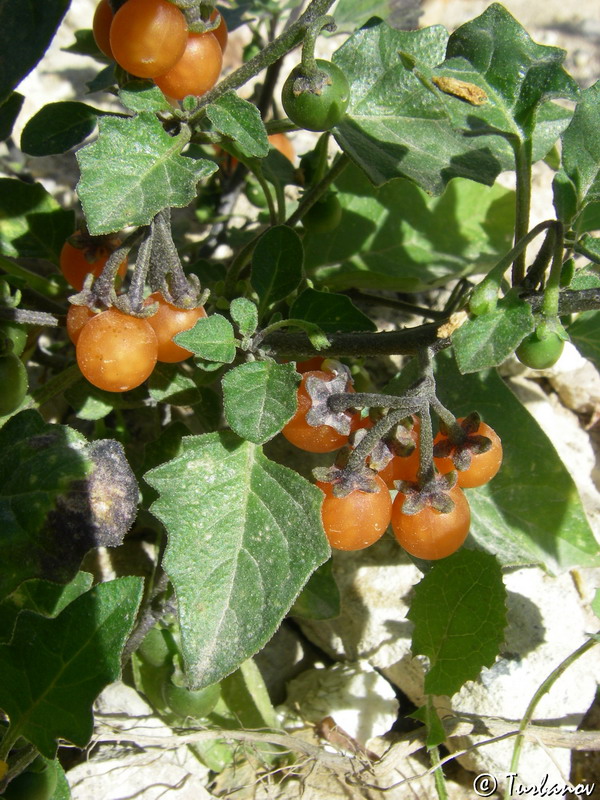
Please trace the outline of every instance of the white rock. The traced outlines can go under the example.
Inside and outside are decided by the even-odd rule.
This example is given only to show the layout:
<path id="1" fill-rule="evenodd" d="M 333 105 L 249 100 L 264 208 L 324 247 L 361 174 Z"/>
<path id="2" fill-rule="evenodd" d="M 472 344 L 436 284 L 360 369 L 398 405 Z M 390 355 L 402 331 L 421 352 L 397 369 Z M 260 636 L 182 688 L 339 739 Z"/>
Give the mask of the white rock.
<path id="1" fill-rule="evenodd" d="M 366 660 L 352 663 L 338 663 L 328 667 L 307 670 L 289 684 L 286 704 L 291 708 L 297 708 L 303 720 L 317 724 L 327 717 L 332 717 L 335 723 L 347 734 L 364 746 L 369 738 L 389 732 L 397 717 L 398 703 L 393 688 Z"/>

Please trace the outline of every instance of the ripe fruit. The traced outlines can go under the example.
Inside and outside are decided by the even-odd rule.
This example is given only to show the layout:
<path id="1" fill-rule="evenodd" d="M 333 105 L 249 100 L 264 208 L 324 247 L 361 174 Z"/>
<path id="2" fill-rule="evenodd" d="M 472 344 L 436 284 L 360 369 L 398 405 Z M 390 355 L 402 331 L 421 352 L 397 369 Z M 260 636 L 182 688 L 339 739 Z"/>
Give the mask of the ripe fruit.
<path id="1" fill-rule="evenodd" d="M 146 299 L 144 305 L 150 305 L 158 302 L 158 309 L 156 313 L 146 319 L 156 334 L 158 345 L 158 361 L 171 363 L 183 361 L 194 354 L 171 340 L 177 333 L 192 328 L 198 319 L 208 316 L 203 307 L 199 307 L 188 309 L 181 309 L 167 302 L 159 292 L 155 292 Z"/>
<path id="2" fill-rule="evenodd" d="M 83 287 L 84 281 L 87 274 L 92 273 L 96 278 L 100 275 L 110 255 L 119 244 L 119 240 L 102 237 L 87 237 L 79 234 L 83 247 L 76 247 L 67 239 L 61 250 L 59 261 L 61 271 L 66 281 L 74 288 L 80 292 Z M 127 259 L 125 258 L 119 267 L 118 275 L 124 277 L 127 271 Z"/>
<path id="3" fill-rule="evenodd" d="M 306 360 L 296 363 L 296 371 L 301 374 L 311 371 L 320 370 L 324 359 L 320 356 L 316 356 Z"/>
<path id="4" fill-rule="evenodd" d="M 76 345 L 82 329 L 96 314 L 88 306 L 71 305 L 67 313 L 66 324 L 67 332 L 72 343 Z"/>
<path id="5" fill-rule="evenodd" d="M 564 342 L 555 332 L 549 332 L 544 339 L 540 339 L 537 332 L 533 332 L 524 339 L 515 351 L 517 357 L 524 365 L 533 369 L 546 369 L 553 366 L 557 362 L 561 355 L 564 347 Z"/>
<path id="6" fill-rule="evenodd" d="M 204 94 L 216 84 L 220 76 L 222 65 L 222 51 L 218 41 L 213 33 L 206 33 L 200 34 L 190 33 L 183 54 L 171 68 L 155 78 L 155 83 L 166 96 L 178 100 L 182 100 L 189 95 L 199 96 Z"/>
<path id="7" fill-rule="evenodd" d="M 163 75 L 175 65 L 183 55 L 186 47 L 188 36 L 187 24 L 183 13 L 174 5 L 166 0 L 127 0 L 115 14 L 110 30 L 110 45 L 114 58 L 120 66 L 128 72 L 140 78 L 153 78 Z"/>
<path id="8" fill-rule="evenodd" d="M 156 363 L 158 346 L 156 335 L 146 320 L 127 315 L 113 307 L 92 318 L 82 329 L 77 343 L 76 352 L 77 361 L 82 374 L 94 385 L 102 390 L 118 392 L 127 391 L 136 387 L 149 377 Z"/>
<path id="9" fill-rule="evenodd" d="M 466 470 L 457 470 L 458 479 L 456 484 L 462 488 L 471 488 L 483 485 L 492 479 L 498 472 L 502 463 L 503 452 L 500 438 L 491 427 L 481 422 L 478 429 L 470 435 L 484 436 L 490 439 L 492 444 L 489 450 L 481 453 L 471 453 L 471 464 Z M 442 458 L 434 457 L 434 463 L 440 473 L 445 474 L 457 468 L 451 457 Z M 434 440 L 434 447 L 438 442 L 445 441 L 448 437 L 443 434 L 439 433 Z M 460 418 L 456 421 L 460 424 L 464 418 Z"/>
<path id="10" fill-rule="evenodd" d="M 94 14 L 92 27 L 94 39 L 99 49 L 110 59 L 114 59 L 110 43 L 110 30 L 114 15 L 109 0 L 100 0 L 97 6 Z"/>
<path id="11" fill-rule="evenodd" d="M 293 69 L 283 85 L 282 94 L 282 105 L 289 119 L 301 128 L 312 131 L 323 131 L 328 130 L 338 123 L 345 114 L 349 100 L 349 84 L 342 70 L 331 62 L 317 59 L 315 64 L 324 77 L 316 79 L 322 83 L 312 91 L 301 84 L 307 82 L 300 65 Z"/>
<path id="12" fill-rule="evenodd" d="M 23 401 L 27 392 L 28 386 L 28 378 L 26 369 L 21 360 L 14 353 L 10 352 L 0 356 L 0 416 L 8 415 L 17 409 Z"/>
<path id="13" fill-rule="evenodd" d="M 455 504 L 453 510 L 448 513 L 442 513 L 428 505 L 418 513 L 409 515 L 403 513 L 403 506 L 406 495 L 399 491 L 393 503 L 391 523 L 397 542 L 410 554 L 415 557 L 427 560 L 436 560 L 451 555 L 462 545 L 468 535 L 470 524 L 470 508 L 465 496 L 460 487 L 456 486 L 447 493 Z"/>
<path id="14" fill-rule="evenodd" d="M 343 498 L 333 496 L 333 484 L 321 482 L 316 484 L 325 494 L 321 512 L 324 528 L 331 547 L 347 551 L 364 549 L 379 539 L 384 533 L 390 522 L 392 510 L 392 503 L 388 488 L 379 476 L 374 476 L 378 487 L 376 492 L 367 492 L 356 489 Z"/>
<path id="15" fill-rule="evenodd" d="M 305 372 L 297 392 L 298 405 L 297 410 L 292 418 L 284 427 L 282 431 L 283 436 L 290 442 L 301 449 L 315 453 L 331 452 L 338 449 L 347 443 L 348 436 L 340 433 L 329 425 L 312 426 L 306 420 L 306 415 L 312 407 L 312 400 L 306 389 L 306 381 L 311 376 L 328 381 L 334 378 L 334 373 L 318 370 Z M 359 420 L 359 415 L 342 412 L 348 415 L 351 421 L 351 429 L 355 429 Z M 353 391 L 348 381 L 345 391 Z"/>
<path id="16" fill-rule="evenodd" d="M 342 215 L 342 208 L 339 200 L 336 194 L 332 192 L 328 192 L 325 196 L 312 205 L 302 219 L 302 223 L 305 229 L 313 233 L 322 234 L 330 233 L 339 225 Z"/>

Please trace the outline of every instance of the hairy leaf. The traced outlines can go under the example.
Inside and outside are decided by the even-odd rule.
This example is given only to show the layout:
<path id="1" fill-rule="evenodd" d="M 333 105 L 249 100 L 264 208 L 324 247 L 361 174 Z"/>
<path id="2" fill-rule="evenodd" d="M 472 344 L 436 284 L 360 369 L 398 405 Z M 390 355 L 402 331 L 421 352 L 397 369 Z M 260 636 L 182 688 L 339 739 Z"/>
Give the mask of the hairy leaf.
<path id="1" fill-rule="evenodd" d="M 182 455 L 146 474 L 145 480 L 161 494 L 151 510 L 165 525 L 169 538 L 164 564 L 177 596 L 186 673 L 194 689 L 219 681 L 265 645 L 277 628 L 311 574 L 330 554 L 320 519 L 321 493 L 295 472 L 266 459 L 258 447 L 240 439 L 231 431 L 184 438 Z"/>
<path id="2" fill-rule="evenodd" d="M 230 427 L 241 437 L 258 444 L 262 444 L 274 437 L 292 417 L 296 410 L 296 389 L 299 375 L 291 364 L 278 364 L 272 361 L 256 361 L 241 365 L 227 372 L 222 382 L 224 408 L 226 419 Z"/>
<path id="3" fill-rule="evenodd" d="M 598 140 L 598 127 L 600 123 L 600 80 L 592 86 L 582 91 L 571 122 L 563 135 L 562 160 L 564 171 L 575 189 L 577 210 L 581 211 L 589 202 L 600 202 L 600 144 Z"/>
<path id="4" fill-rule="evenodd" d="M 192 329 L 181 332 L 174 337 L 175 342 L 190 350 L 196 355 L 208 361 L 213 361 L 225 363 L 230 363 L 235 359 L 236 341 L 232 325 L 226 318 L 218 314 L 213 314 L 204 318 L 200 318 Z"/>
<path id="5" fill-rule="evenodd" d="M 415 588 L 408 617 L 415 624 L 412 640 L 412 653 L 429 656 L 431 666 L 425 677 L 425 691 L 430 694 L 452 695 L 459 690 L 466 681 L 476 679 L 483 667 L 492 665 L 503 641 L 506 622 L 506 591 L 503 584 L 500 565 L 494 557 L 486 553 L 463 549 L 453 555 L 434 563 L 431 569 Z"/>
<path id="6" fill-rule="evenodd" d="M 81 172 L 81 178 L 77 188 L 91 234 L 111 233 L 129 225 L 147 225 L 159 211 L 167 207 L 183 207 L 192 202 L 196 195 L 196 185 L 200 179 L 208 177 L 217 169 L 217 165 L 206 159 L 196 160 L 182 156 L 181 152 L 189 138 L 184 134 L 170 136 L 153 113 L 143 112 L 127 120 L 108 115 L 99 121 L 99 133 L 97 141 L 79 150 L 77 156 Z"/>
<path id="7" fill-rule="evenodd" d="M 511 355 L 526 335 L 534 330 L 535 324 L 530 304 L 517 298 L 507 296 L 499 305 L 497 309 L 468 321 L 457 330 L 452 336 L 456 360 L 460 371 L 464 374 L 499 365 Z"/>
<path id="8" fill-rule="evenodd" d="M 570 337 L 573 343 L 582 355 L 590 360 L 600 369 L 600 311 L 590 311 L 580 314 L 577 318 L 567 329 Z"/>
<path id="9" fill-rule="evenodd" d="M 377 20 L 372 20 L 350 37 L 334 55 L 333 61 L 345 72 L 351 86 L 351 95 L 347 113 L 335 129 L 335 137 L 342 148 L 363 170 L 377 187 L 396 177 L 409 178 L 430 194 L 439 195 L 452 178 L 462 176 L 491 186 L 502 166 L 487 147 L 451 128 L 444 102 L 422 82 L 415 67 L 432 68 L 444 60 L 448 34 L 440 25 L 417 31 L 398 31 Z"/>
<path id="10" fill-rule="evenodd" d="M 265 127 L 257 107 L 251 103 L 239 97 L 235 91 L 229 91 L 206 108 L 206 114 L 217 131 L 233 140 L 242 153 L 247 156 L 263 158 L 269 153 L 269 144 Z"/>

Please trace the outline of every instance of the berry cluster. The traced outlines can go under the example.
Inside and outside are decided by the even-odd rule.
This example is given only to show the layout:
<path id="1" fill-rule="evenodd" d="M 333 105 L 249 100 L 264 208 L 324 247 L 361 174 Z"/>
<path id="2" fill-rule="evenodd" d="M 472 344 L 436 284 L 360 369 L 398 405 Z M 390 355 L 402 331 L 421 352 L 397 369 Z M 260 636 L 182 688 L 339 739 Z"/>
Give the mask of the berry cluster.
<path id="1" fill-rule="evenodd" d="M 498 435 L 475 414 L 456 420 L 450 430 L 440 421 L 440 430 L 433 442 L 434 476 L 422 476 L 421 444 L 421 421 L 417 413 L 394 425 L 367 457 L 365 464 L 357 470 L 334 467 L 325 471 L 317 470 L 320 478 L 326 472 L 327 480 L 316 480 L 323 493 L 322 518 L 325 532 L 332 547 L 342 550 L 361 550 L 379 539 L 391 523 L 397 541 L 410 555 L 427 560 L 440 559 L 452 554 L 464 543 L 470 529 L 470 508 L 462 489 L 482 486 L 497 474 L 502 462 L 502 447 Z M 348 445 L 352 435 L 357 442 L 374 423 L 370 417 L 362 418 L 357 411 L 327 412 L 327 398 L 336 392 L 353 392 L 350 376 L 342 369 L 328 368 L 328 360 L 319 364 L 314 359 L 296 367 L 303 373 L 298 392 L 297 412 L 282 431 L 285 438 L 301 449 L 316 453 L 332 452 Z M 339 460 L 342 464 L 348 461 L 347 453 Z M 389 489 L 398 490 L 393 501 Z"/>
<path id="2" fill-rule="evenodd" d="M 93 23 L 94 38 L 100 50 L 125 70 L 136 77 L 153 80 L 166 96 L 175 100 L 182 100 L 189 95 L 202 96 L 215 85 L 221 73 L 224 49 L 227 42 L 228 33 L 223 17 L 215 30 L 198 33 L 189 30 L 186 18 L 180 9 L 168 0 L 128 0 L 114 13 L 109 0 L 101 0 L 95 11 Z M 218 13 L 215 9 L 209 19 L 214 22 Z"/>

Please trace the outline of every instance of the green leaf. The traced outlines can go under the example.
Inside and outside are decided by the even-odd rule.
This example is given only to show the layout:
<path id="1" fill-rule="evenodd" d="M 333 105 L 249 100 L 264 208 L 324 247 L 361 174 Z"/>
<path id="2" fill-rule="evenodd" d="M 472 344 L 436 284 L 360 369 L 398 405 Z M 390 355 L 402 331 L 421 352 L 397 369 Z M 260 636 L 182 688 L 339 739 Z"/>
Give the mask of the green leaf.
<path id="1" fill-rule="evenodd" d="M 298 374 L 292 364 L 278 364 L 273 361 L 256 361 L 243 364 L 227 372 L 222 381 L 224 410 L 227 423 L 239 436 L 257 444 L 262 444 L 273 438 L 294 415 L 297 405 L 296 392 L 298 381 Z"/>
<path id="2" fill-rule="evenodd" d="M 116 74 L 117 65 L 112 63 L 103 69 L 92 79 L 85 83 L 89 93 L 102 92 L 115 89 L 117 82 Z"/>
<path id="3" fill-rule="evenodd" d="M 514 193 L 499 186 L 486 187 L 471 181 L 457 179 L 450 182 L 442 196 L 434 199 L 406 180 L 393 180 L 378 189 L 372 186 L 362 171 L 350 165 L 336 182 L 338 197 L 343 208 L 342 220 L 336 229 L 328 235 L 305 234 L 305 268 L 314 279 L 333 289 L 365 288 L 412 292 L 423 291 L 446 283 L 450 278 L 468 274 L 474 270 L 484 272 L 511 248 L 514 231 Z"/>
<path id="4" fill-rule="evenodd" d="M 3 41 L 0 65 L 0 102 L 4 101 L 21 81 L 36 65 L 46 51 L 62 19 L 70 4 L 70 0 L 45 0 L 41 3 L 13 2 L 2 0 L 0 4 L 0 26 Z"/>
<path id="5" fill-rule="evenodd" d="M 600 618 L 600 589 L 596 589 L 596 592 L 592 601 L 590 605 L 592 609 L 596 616 Z"/>
<path id="6" fill-rule="evenodd" d="M 98 585 L 72 602 L 54 619 L 47 619 L 27 610 L 19 616 L 11 643 L 0 645 L 0 667 L 3 677 L 0 687 L 0 706 L 8 714 L 11 724 L 47 758 L 54 758 L 58 739 L 64 739 L 79 747 L 86 747 L 93 730 L 92 704 L 102 689 L 120 675 L 120 653 L 132 628 L 142 595 L 143 579 L 129 576 Z M 32 658 L 32 653 L 40 654 L 40 658 Z"/>
<path id="7" fill-rule="evenodd" d="M 120 393 L 105 391 L 94 386 L 85 379 L 81 379 L 69 387 L 64 393 L 65 399 L 74 410 L 78 419 L 91 420 L 97 420 L 102 419 L 115 409 L 129 409 L 142 408 L 148 400 L 148 394 L 145 387 L 140 387 L 127 392 Z"/>
<path id="8" fill-rule="evenodd" d="M 203 390 L 197 381 L 198 376 L 196 370 L 192 373 L 182 372 L 178 363 L 163 363 L 158 362 L 148 382 L 148 388 L 151 398 L 157 402 L 169 403 L 176 406 L 190 406 L 205 403 L 209 406 L 211 393 L 207 390 Z M 203 408 L 196 408 L 196 412 L 203 417 Z"/>
<path id="9" fill-rule="evenodd" d="M 537 44 L 507 10 L 498 3 L 493 3 L 478 17 L 460 26 L 449 38 L 446 56 L 450 59 L 463 59 L 470 63 L 485 80 L 485 89 L 488 100 L 485 104 L 475 107 L 461 101 L 465 114 L 477 121 L 482 118 L 489 126 L 524 140 L 531 137 L 536 119 L 536 113 L 540 104 L 554 98 L 575 99 L 579 92 L 577 84 L 561 66 L 567 53 L 559 48 Z"/>
<path id="10" fill-rule="evenodd" d="M 244 337 L 248 337 L 253 335 L 258 325 L 258 313 L 256 305 L 251 301 L 242 297 L 233 299 L 229 309 L 232 318 L 239 328 L 240 334 Z"/>
<path id="11" fill-rule="evenodd" d="M 436 358 L 437 391 L 440 400 L 458 416 L 464 416 L 476 409 L 501 438 L 504 454 L 502 467 L 494 479 L 484 486 L 468 490 L 468 497 L 472 515 L 471 534 L 481 547 L 494 554 L 506 566 L 520 566 L 539 563 L 551 572 L 559 572 L 578 566 L 600 566 L 599 548 L 586 517 L 574 483 L 547 436 L 494 370 L 465 375 L 459 373 L 452 359 L 445 353 Z"/>
<path id="12" fill-rule="evenodd" d="M 192 329 L 177 334 L 173 339 L 176 343 L 190 350 L 196 355 L 208 361 L 213 361 L 225 363 L 231 363 L 235 357 L 237 344 L 231 323 L 224 316 L 217 314 L 213 314 L 204 318 L 200 318 Z"/>
<path id="13" fill-rule="evenodd" d="M 582 355 L 594 363 L 599 370 L 600 368 L 600 311 L 590 311 L 580 314 L 577 318 L 567 329 L 572 342 Z"/>
<path id="14" fill-rule="evenodd" d="M 425 677 L 425 693 L 452 696 L 467 680 L 475 680 L 483 667 L 491 666 L 498 654 L 506 625 L 506 593 L 498 561 L 490 554 L 463 549 L 453 555 L 434 563 L 431 569 L 415 588 L 407 617 L 414 623 L 412 650 L 414 655 L 422 654 L 429 658 L 431 666 Z"/>
<path id="15" fill-rule="evenodd" d="M 70 45 L 60 49 L 65 52 L 74 53 L 80 55 L 90 56 L 99 60 L 107 60 L 107 58 L 98 47 L 94 37 L 93 30 L 89 28 L 74 30 L 75 41 Z"/>
<path id="16" fill-rule="evenodd" d="M 442 26 L 436 26 L 417 31 L 399 31 L 378 20 L 372 20 L 345 42 L 332 59 L 345 72 L 351 87 L 350 103 L 346 115 L 333 132 L 341 147 L 378 187 L 396 177 L 409 178 L 430 194 L 439 195 L 453 177 L 464 177 L 491 186 L 502 166 L 485 145 L 452 129 L 444 102 L 421 81 L 414 69 L 417 64 L 422 72 L 432 68 L 444 60 L 448 34 Z"/>
<path id="17" fill-rule="evenodd" d="M 290 316 L 308 321 L 318 325 L 325 333 L 343 331 L 374 331 L 377 327 L 374 322 L 355 306 L 349 297 L 335 293 L 319 291 L 309 288 L 303 291 L 295 300 L 290 310 Z"/>
<path id="18" fill-rule="evenodd" d="M 135 112 L 158 112 L 166 110 L 172 110 L 172 107 L 161 91 L 153 82 L 137 79 L 128 82 L 119 89 L 119 98 L 125 107 Z"/>
<path id="19" fill-rule="evenodd" d="M 28 121 L 22 133 L 21 140 L 21 147 L 24 152 L 33 156 L 44 156 L 63 153 L 78 145 L 95 130 L 98 117 L 107 113 L 83 103 L 70 101 L 62 101 L 45 105 Z"/>
<path id="20" fill-rule="evenodd" d="M 94 577 L 88 572 L 78 572 L 70 582 L 64 585 L 45 580 L 35 579 L 25 581 L 10 595 L 0 603 L 0 641 L 7 641 L 11 640 L 14 624 L 20 611 L 27 609 L 47 617 L 55 617 L 70 603 L 82 594 L 90 589 Z"/>
<path id="21" fill-rule="evenodd" d="M 571 181 L 575 190 L 578 212 L 590 202 L 600 202 L 600 145 L 597 134 L 600 123 L 600 80 L 592 86 L 582 91 L 571 122 L 562 136 L 562 160 L 564 171 Z"/>
<path id="22" fill-rule="evenodd" d="M 430 696 L 426 705 L 420 707 L 415 711 L 408 715 L 410 718 L 418 720 L 425 724 L 427 731 L 426 746 L 429 748 L 437 747 L 443 744 L 447 740 L 446 732 Z"/>
<path id="23" fill-rule="evenodd" d="M 265 127 L 258 109 L 255 105 L 239 97 L 236 92 L 230 90 L 213 103 L 207 106 L 206 114 L 215 129 L 223 135 L 233 140 L 243 155 L 250 157 L 265 158 L 269 151 L 269 144 Z"/>
<path id="24" fill-rule="evenodd" d="M 186 672 L 192 688 L 200 688 L 219 681 L 264 646 L 271 637 L 313 571 L 329 557 L 329 548 L 322 527 L 320 512 L 322 493 L 294 471 L 266 459 L 259 448 L 228 431 L 184 438 L 182 455 L 146 474 L 145 480 L 161 494 L 151 510 L 166 527 L 169 539 L 164 564 L 177 596 Z"/>
<path id="25" fill-rule="evenodd" d="M 0 141 L 4 141 L 9 138 L 12 132 L 14 124 L 21 110 L 25 97 L 18 92 L 12 92 L 0 105 Z"/>
<path id="26" fill-rule="evenodd" d="M 585 256 L 595 263 L 600 264 L 600 238 L 591 236 L 587 233 L 584 233 L 578 242 L 574 246 L 575 251 Z"/>
<path id="27" fill-rule="evenodd" d="M 259 240 L 254 250 L 252 261 L 251 283 L 260 298 L 259 317 L 270 304 L 283 299 L 297 288 L 302 279 L 303 251 L 302 242 L 296 232 L 286 225 L 279 225 L 268 229 Z"/>
<path id="28" fill-rule="evenodd" d="M 239 668 L 221 682 L 221 695 L 229 710 L 239 722 L 239 727 L 250 729 L 277 728 L 277 716 L 270 700 L 269 694 L 261 674 L 253 660 L 249 659 L 241 664 Z"/>
<path id="29" fill-rule="evenodd" d="M 66 426 L 46 424 L 35 411 L 24 411 L 11 418 L 0 430 L 0 536 L 4 554 L 3 570 L 0 574 L 0 597 L 4 597 L 29 578 L 40 577 L 63 582 L 74 576 L 84 554 L 93 547 L 118 545 L 135 519 L 138 499 L 138 488 L 120 444 L 112 440 L 97 440 L 88 444 L 82 435 Z"/>
<path id="30" fill-rule="evenodd" d="M 0 253 L 14 257 L 43 258 L 58 263 L 59 255 L 66 238 L 72 234 L 75 226 L 74 212 L 62 209 L 58 202 L 38 183 L 30 184 L 14 178 L 0 178 Z"/>
<path id="31" fill-rule="evenodd" d="M 508 296 L 499 303 L 496 310 L 481 315 L 468 321 L 454 332 L 452 339 L 456 360 L 461 373 L 465 374 L 501 364 L 516 348 L 527 334 L 534 330 L 535 324 L 530 304 L 516 297 Z"/>
<path id="32" fill-rule="evenodd" d="M 147 225 L 159 211 L 166 207 L 182 207 L 191 203 L 196 195 L 196 183 L 216 172 L 217 166 L 211 161 L 203 159 L 197 161 L 180 155 L 190 136 L 184 132 L 172 137 L 165 131 L 154 113 L 144 112 L 126 120 L 108 115 L 99 121 L 99 133 L 97 141 L 79 150 L 77 156 L 81 172 L 81 178 L 77 188 L 90 231 L 93 235 L 113 232 L 130 225 Z"/>
<path id="33" fill-rule="evenodd" d="M 293 616 L 297 616 L 302 618 L 323 620 L 337 617 L 340 613 L 340 593 L 334 578 L 331 558 L 314 572 L 289 612 Z"/>

